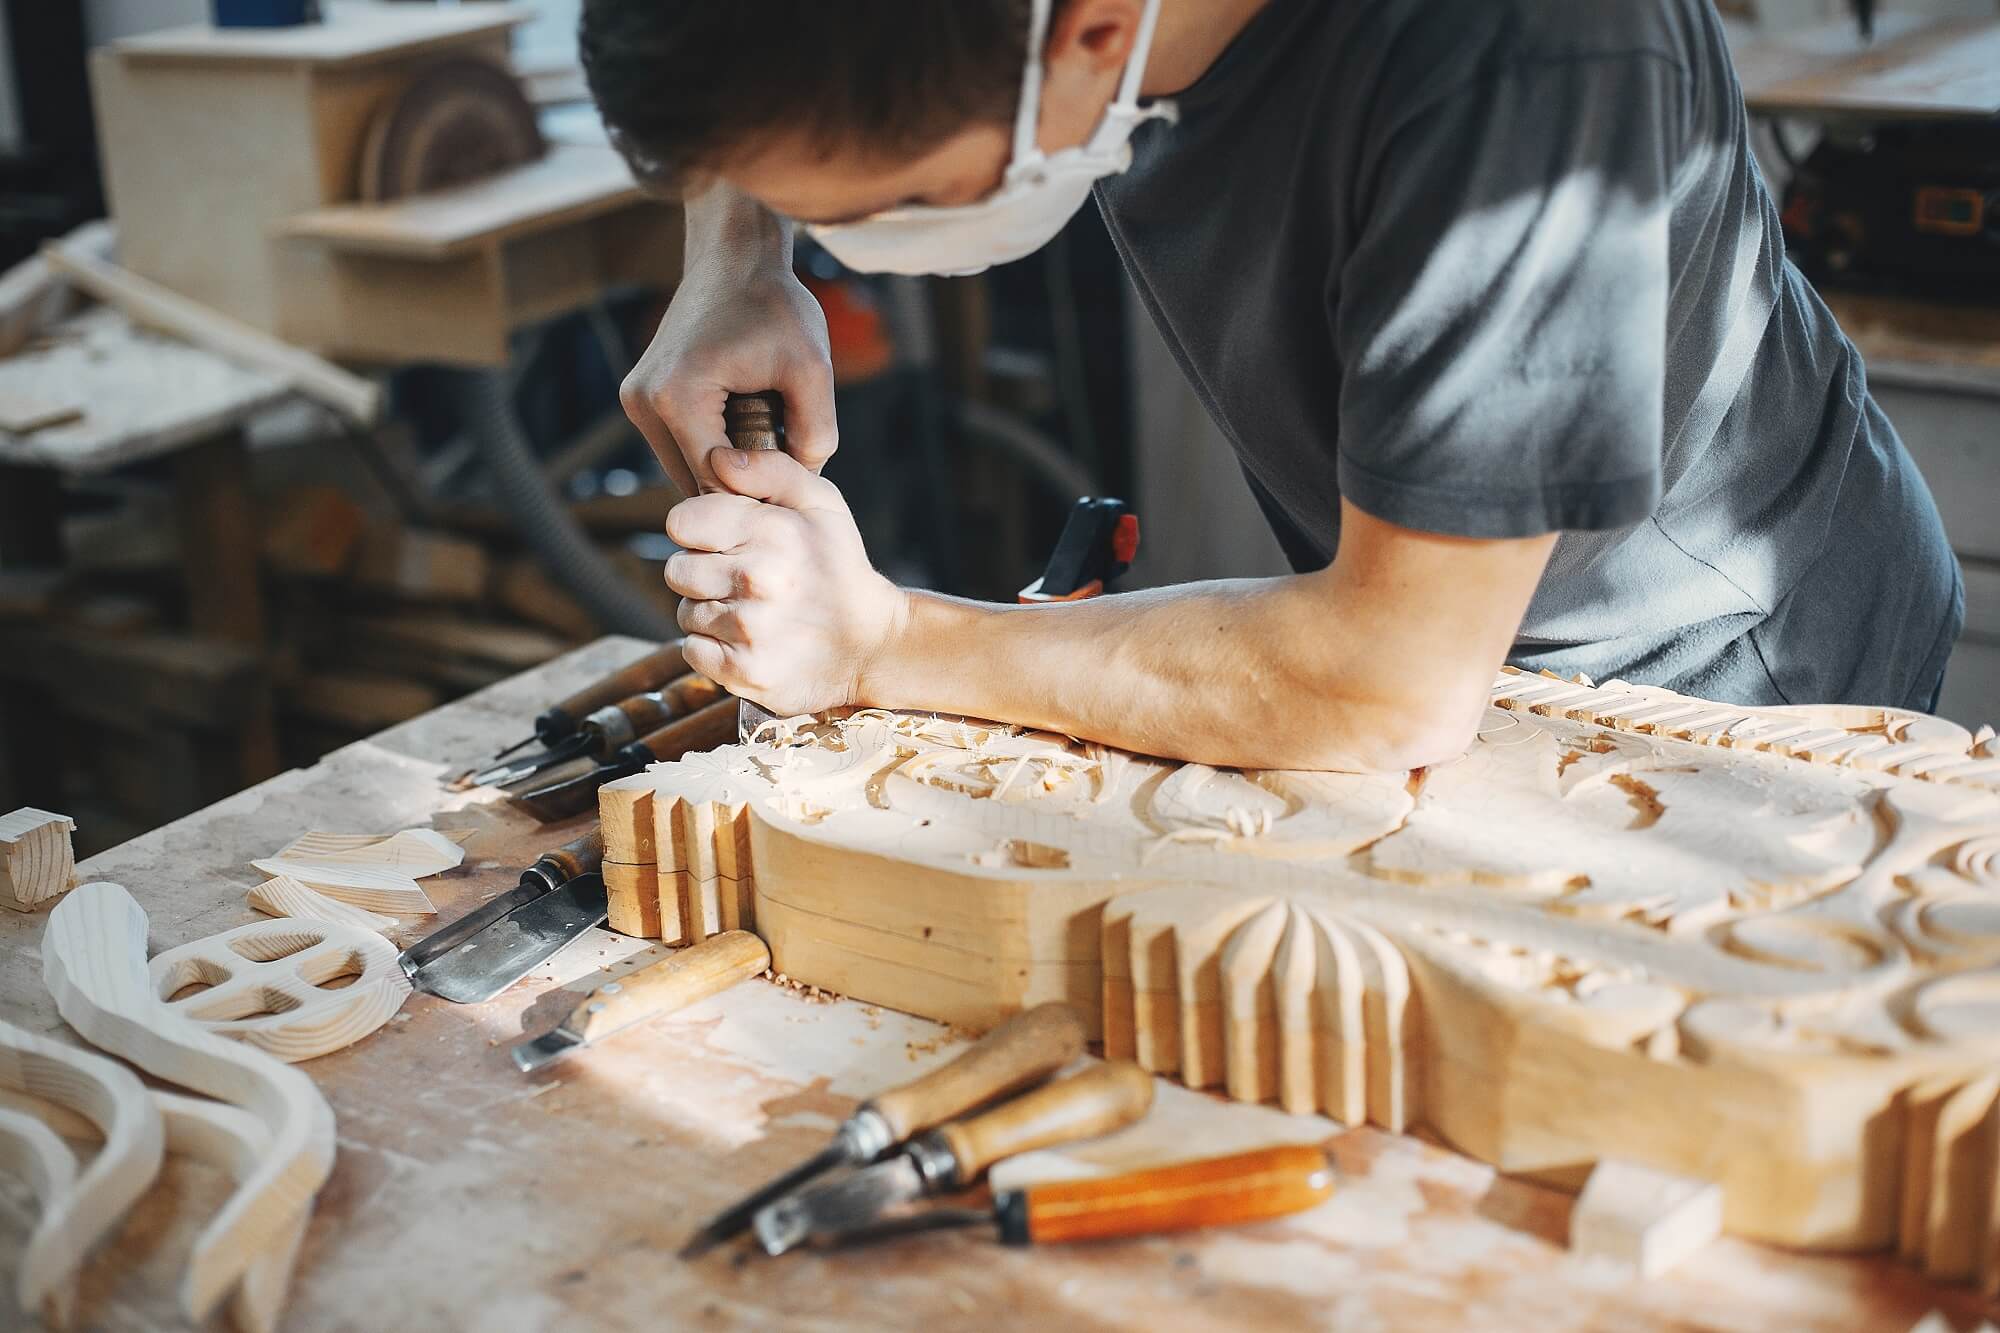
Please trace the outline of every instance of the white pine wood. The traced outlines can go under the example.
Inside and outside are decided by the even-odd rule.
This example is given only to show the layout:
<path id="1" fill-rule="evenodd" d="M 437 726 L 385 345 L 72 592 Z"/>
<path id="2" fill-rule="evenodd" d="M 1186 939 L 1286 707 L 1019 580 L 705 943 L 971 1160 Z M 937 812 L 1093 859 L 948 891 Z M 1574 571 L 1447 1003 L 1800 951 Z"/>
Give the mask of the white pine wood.
<path id="1" fill-rule="evenodd" d="M 260 1051 L 223 1039 L 174 1014 L 155 997 L 145 958 L 146 914 L 120 885 L 97 881 L 73 891 L 52 913 L 43 942 L 43 978 L 64 1019 L 96 1047 L 124 1058 L 162 1080 L 206 1094 L 255 1115 L 270 1135 L 271 1151 L 197 1239 L 183 1292 L 183 1308 L 192 1320 L 204 1320 L 235 1290 L 274 1242 L 309 1205 L 331 1169 L 334 1153 L 333 1113 L 310 1079 Z"/>
<path id="2" fill-rule="evenodd" d="M 75 883 L 72 835 L 75 825 L 69 817 L 26 806 L 0 817 L 0 903 L 26 913 L 69 890 Z"/>
<path id="3" fill-rule="evenodd" d="M 436 910 L 417 880 L 461 865 L 466 831 L 445 832 L 429 829 L 408 829 L 389 835 L 355 835 L 319 832 L 306 833 L 270 857 L 252 861 L 250 865 L 270 876 L 290 878 L 327 897 L 374 913 L 427 914 Z"/>
<path id="4" fill-rule="evenodd" d="M 242 1041 L 293 1064 L 338 1050 L 379 1030 L 401 1007 L 412 986 L 397 961 L 396 947 L 371 929 L 351 924 L 288 918 L 259 921 L 177 947 L 153 958 L 148 967 L 157 997 L 173 1011 L 215 1033 Z M 177 1001 L 176 993 L 197 982 L 208 988 Z M 351 975 L 351 984 L 326 990 L 322 983 Z"/>
<path id="5" fill-rule="evenodd" d="M 164 1136 L 161 1119 L 137 1077 L 115 1062 L 0 1021 L 0 1089 L 52 1104 L 87 1121 L 102 1138 L 102 1146 L 82 1172 L 65 1171 L 45 1139 L 20 1123 L 23 1118 L 38 1126 L 42 1123 L 14 1108 L 3 1108 L 12 1128 L 12 1161 L 28 1154 L 31 1178 L 44 1210 L 15 1279 L 17 1302 L 25 1315 L 39 1310 L 66 1317 L 73 1299 L 75 1275 L 88 1253 L 114 1229 L 135 1201 L 152 1184 L 162 1160 Z"/>
<path id="6" fill-rule="evenodd" d="M 245 898 L 251 907 L 270 916 L 295 918 L 348 925 L 384 933 L 397 927 L 396 918 L 367 911 L 322 894 L 289 875 L 279 875 L 248 891 Z"/>
<path id="7" fill-rule="evenodd" d="M 1570 1242 L 1573 1253 L 1612 1262 L 1645 1279 L 1659 1276 L 1686 1260 L 1722 1232 L 1723 1194 L 1718 1186 L 1614 1159 L 1597 1163 L 1570 1215 Z"/>

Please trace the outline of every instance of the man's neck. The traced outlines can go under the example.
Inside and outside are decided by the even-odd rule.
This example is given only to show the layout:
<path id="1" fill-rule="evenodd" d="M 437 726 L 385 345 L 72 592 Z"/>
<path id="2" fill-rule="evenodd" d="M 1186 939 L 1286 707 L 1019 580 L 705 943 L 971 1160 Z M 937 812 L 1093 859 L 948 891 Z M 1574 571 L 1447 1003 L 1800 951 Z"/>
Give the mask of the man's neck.
<path id="1" fill-rule="evenodd" d="M 1185 90 L 1199 79 L 1269 0 L 1163 0 L 1155 36 L 1140 89 L 1141 96 L 1170 96 Z"/>

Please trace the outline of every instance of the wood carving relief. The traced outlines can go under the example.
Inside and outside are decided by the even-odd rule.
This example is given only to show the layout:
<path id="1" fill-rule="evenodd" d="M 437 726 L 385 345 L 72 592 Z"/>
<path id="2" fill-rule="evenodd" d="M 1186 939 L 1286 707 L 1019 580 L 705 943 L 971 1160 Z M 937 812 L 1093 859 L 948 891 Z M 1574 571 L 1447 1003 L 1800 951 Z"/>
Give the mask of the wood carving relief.
<path id="1" fill-rule="evenodd" d="M 1896 1244 L 1935 1274 L 1999 1282 L 2000 1054 L 2000 752 L 1992 733 L 1883 709 L 1739 709 L 1615 682 L 1602 688 L 1506 671 L 1472 751 L 1431 771 L 1383 776 L 1229 772 L 1126 755 L 1040 732 L 877 711 L 782 724 L 768 741 L 652 769 L 615 800 L 650 815 L 661 897 L 709 933 L 743 889 L 778 969 L 806 982 L 944 1020 L 984 1027 L 1022 1005 L 1061 997 L 1095 1016 L 1108 1054 L 1244 1099 L 1399 1129 L 1424 1124 L 1480 1160 L 1576 1185 L 1600 1158 L 1721 1185 L 1730 1231 L 1789 1244 L 1840 1249 Z"/>

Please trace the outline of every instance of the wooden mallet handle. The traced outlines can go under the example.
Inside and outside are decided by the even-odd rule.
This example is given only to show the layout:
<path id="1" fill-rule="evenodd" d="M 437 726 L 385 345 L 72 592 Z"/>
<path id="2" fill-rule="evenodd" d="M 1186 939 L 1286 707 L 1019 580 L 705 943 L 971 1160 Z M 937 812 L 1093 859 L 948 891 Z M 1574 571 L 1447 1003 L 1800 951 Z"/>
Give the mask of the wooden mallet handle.
<path id="1" fill-rule="evenodd" d="M 1213 1226 L 1255 1222 L 1298 1213 L 1322 1203 L 1334 1193 L 1334 1172 L 1322 1148 L 1310 1145 L 1290 1145 L 1189 1162 L 1107 1178 L 1072 1180 L 995 1193 L 1002 1238 L 1010 1243 L 1052 1243 L 1157 1234 Z"/>
<path id="2" fill-rule="evenodd" d="M 1148 1112 L 1154 1096 L 1154 1079 L 1134 1062 L 1119 1061 L 1102 1064 L 1034 1090 L 972 1118 L 944 1124 L 925 1137 L 948 1148 L 956 1164 L 955 1185 L 964 1186 L 978 1178 L 994 1162 L 1035 1149 L 1097 1137 L 1132 1124 Z"/>
<path id="3" fill-rule="evenodd" d="M 1083 1053 L 1086 1036 L 1081 1018 L 1066 1005 L 1052 1002 L 1031 1008 L 1007 1020 L 953 1060 L 906 1085 L 875 1097 L 866 1105 L 884 1120 L 896 1143 L 1047 1078 Z"/>
<path id="4" fill-rule="evenodd" d="M 722 933 L 594 990 L 571 1014 L 564 1025 L 586 1042 L 593 1042 L 634 1023 L 676 1011 L 762 972 L 769 964 L 769 954 L 763 942 L 753 934 L 741 930 Z"/>

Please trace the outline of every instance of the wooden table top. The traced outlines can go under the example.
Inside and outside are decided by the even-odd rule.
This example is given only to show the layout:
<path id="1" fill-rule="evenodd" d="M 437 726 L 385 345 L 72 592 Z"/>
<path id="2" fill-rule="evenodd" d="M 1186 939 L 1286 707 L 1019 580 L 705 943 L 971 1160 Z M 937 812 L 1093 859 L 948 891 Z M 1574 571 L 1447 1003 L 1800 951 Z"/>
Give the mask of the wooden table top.
<path id="1" fill-rule="evenodd" d="M 795 1254 L 773 1261 L 728 1248 L 686 1265 L 673 1252 L 706 1215 L 813 1150 L 860 1099 L 951 1056 L 959 1047 L 940 1026 L 849 1001 L 816 1004 L 757 981 L 615 1038 L 530 1080 L 514 1072 L 506 1047 L 554 1023 L 606 968 L 637 966 L 658 949 L 600 930 L 491 1003 L 464 1008 L 418 994 L 391 1024 L 353 1047 L 299 1066 L 323 1088 L 338 1118 L 338 1158 L 306 1234 L 284 1327 L 291 1330 L 738 1327 L 890 1328 L 1473 1329 L 1904 1330 L 1938 1307 L 1962 1330 L 1998 1312 L 1966 1288 L 1935 1287 L 1889 1258 L 1801 1257 L 1724 1238 L 1671 1275 L 1644 1283 L 1567 1256 L 1568 1194 L 1509 1178 L 1429 1142 L 1224 1101 L 1162 1082 L 1153 1115 L 1116 1141 L 1004 1163 L 1003 1184 L 1074 1169 L 1093 1157 L 1166 1161 L 1288 1141 L 1330 1142 L 1342 1176 L 1334 1200 L 1299 1218 L 1237 1230 L 1040 1251 L 1003 1249 L 982 1232 L 937 1233 L 870 1250 Z M 243 893 L 261 878 L 245 864 L 310 829 L 372 833 L 419 825 L 477 828 L 464 866 L 425 883 L 446 919 L 511 884 L 537 850 L 570 837 L 575 826 L 541 829 L 485 792 L 455 796 L 440 789 L 439 775 L 518 737 L 539 707 L 644 651 L 636 640 L 611 638 L 338 752 L 87 861 L 83 877 L 122 882 L 148 911 L 154 952 L 252 920 Z M 79 1326 L 113 1331 L 180 1328 L 174 1294 L 194 1235 L 228 1195 L 219 1172 L 171 1158 L 160 1181 L 84 1273 Z M 0 1016 L 71 1041 L 40 981 L 39 942 L 47 914 L 0 914 Z M 34 1208 L 22 1182 L 0 1177 L 0 1274 L 17 1264 Z M 405 943 L 433 923 L 406 918 Z"/>

